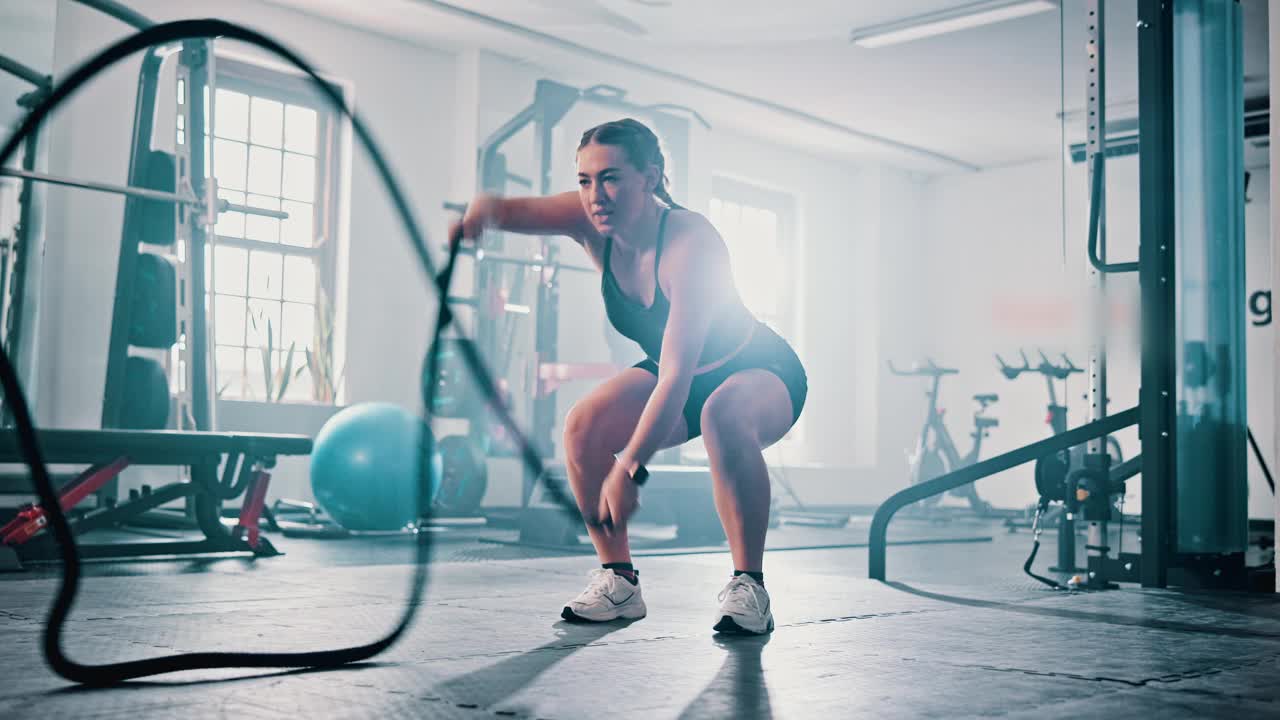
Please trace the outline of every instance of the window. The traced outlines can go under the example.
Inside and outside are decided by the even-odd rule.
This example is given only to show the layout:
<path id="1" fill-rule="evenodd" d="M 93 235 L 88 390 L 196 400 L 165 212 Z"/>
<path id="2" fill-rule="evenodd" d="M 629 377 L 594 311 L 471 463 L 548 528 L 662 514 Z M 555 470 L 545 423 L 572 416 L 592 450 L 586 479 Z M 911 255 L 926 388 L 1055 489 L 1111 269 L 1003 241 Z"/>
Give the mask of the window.
<path id="1" fill-rule="evenodd" d="M 795 345 L 796 309 L 795 257 L 798 253 L 794 241 L 795 201 L 792 196 L 720 176 L 713 176 L 708 218 L 723 238 L 729 251 L 735 283 L 743 301 L 756 317 L 774 328 Z M 803 442 L 803 416 L 783 442 L 773 446 L 770 464 L 786 465 L 785 449 Z M 708 460 L 705 447 L 699 439 L 683 447 L 680 458 L 699 464 Z"/>
<path id="2" fill-rule="evenodd" d="M 735 282 L 744 303 L 759 319 L 789 336 L 794 329 L 794 299 L 792 234 L 794 199 L 790 196 L 721 177 L 714 177 L 708 218 L 723 237 L 729 250 Z"/>
<path id="3" fill-rule="evenodd" d="M 288 220 L 225 212 L 219 218 L 210 266 L 218 397 L 234 399 L 333 402 L 338 381 L 333 376 L 330 299 L 335 282 L 331 227 L 335 222 L 337 115 L 298 77 L 219 58 L 211 144 L 206 130 L 206 157 L 211 158 L 219 186 L 219 196 L 231 202 L 288 212 Z"/>

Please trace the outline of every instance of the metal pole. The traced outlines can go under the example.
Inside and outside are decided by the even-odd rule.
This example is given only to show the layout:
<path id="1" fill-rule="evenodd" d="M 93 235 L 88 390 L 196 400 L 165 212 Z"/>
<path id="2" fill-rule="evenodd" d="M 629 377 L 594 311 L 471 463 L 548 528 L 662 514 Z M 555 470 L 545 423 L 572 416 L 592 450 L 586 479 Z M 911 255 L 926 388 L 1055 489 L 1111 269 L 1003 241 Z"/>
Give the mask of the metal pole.
<path id="1" fill-rule="evenodd" d="M 173 193 L 132 186 L 71 178 L 16 168 L 0 168 L 0 175 L 65 186 L 136 197 L 146 199 L 177 203 L 203 209 L 206 205 L 192 193 Z M 216 200 L 216 213 L 238 212 L 275 218 L 285 220 L 289 217 L 287 212 L 236 204 L 223 200 Z"/>
<path id="2" fill-rule="evenodd" d="M 1104 6 L 1102 0 L 1086 0 L 1085 9 L 1087 66 L 1086 79 L 1086 164 L 1089 182 L 1088 187 L 1098 187 L 1102 191 L 1090 196 L 1090 202 L 1097 205 L 1091 211 L 1097 219 L 1097 256 L 1104 266 L 1106 262 L 1105 187 L 1105 23 Z M 1090 422 L 1097 422 L 1107 418 L 1107 304 L 1106 275 L 1091 263 L 1088 268 L 1091 294 L 1089 381 Z M 1086 564 L 1091 585 L 1095 580 L 1105 583 L 1105 579 L 1101 574 L 1105 561 L 1107 542 L 1107 521 L 1086 509 Z M 1087 443 L 1086 458 L 1106 452 L 1106 436 L 1101 436 Z M 1060 563 L 1064 556 L 1061 544 L 1064 540 L 1070 543 L 1071 566 L 1075 564 L 1074 527 L 1070 538 L 1060 538 Z M 1095 498 L 1090 505 L 1098 503 Z"/>
<path id="3" fill-rule="evenodd" d="M 113 17 L 139 30 L 147 29 L 156 23 L 152 20 L 129 8 L 113 0 L 74 0 L 74 1 Z"/>
<path id="4" fill-rule="evenodd" d="M 0 70 L 15 76 L 39 88 L 46 88 L 50 83 L 50 77 L 14 59 L 4 55 L 0 55 Z"/>
<path id="5" fill-rule="evenodd" d="M 535 270 L 546 268 L 550 268 L 554 271 L 566 271 L 593 274 L 598 272 L 597 268 L 562 262 L 552 262 L 542 257 L 530 258 L 522 258 L 482 252 L 477 252 L 475 256 L 478 262 L 485 262 L 531 268 Z"/>
<path id="6" fill-rule="evenodd" d="M 1138 10 L 1139 131 L 1140 195 L 1140 278 L 1142 315 L 1140 425 L 1142 469 L 1142 513 L 1141 580 L 1144 587 L 1166 587 L 1174 528 L 1174 492 L 1176 486 L 1175 417 L 1176 346 L 1174 278 L 1175 199 L 1173 97 L 1173 14 L 1168 0 L 1140 0 Z"/>
<path id="7" fill-rule="evenodd" d="M 536 297 L 535 348 L 530 366 L 531 382 L 534 392 L 533 409 L 530 426 L 536 434 L 534 439 L 543 454 L 553 458 L 555 449 L 554 431 L 557 404 L 555 392 L 542 393 L 539 369 L 542 364 L 558 362 L 558 278 L 555 272 L 548 272 L 545 268 L 539 273 Z M 549 195 L 552 187 L 552 130 L 564 114 L 555 112 L 559 108 L 547 108 L 539 117 L 535 124 L 535 140 L 539 165 L 539 195 Z M 558 261 L 558 247 L 549 236 L 541 236 L 539 257 L 553 267 Z M 571 101 L 562 106 L 565 112 L 573 105 Z"/>
<path id="8" fill-rule="evenodd" d="M 192 345 L 202 356 L 197 365 L 200 380 L 195 383 L 196 390 L 201 392 L 208 409 L 209 430 L 218 429 L 217 412 L 217 395 L 218 377 L 216 363 L 216 343 L 209 341 L 212 333 L 216 332 L 216 303 L 205 300 L 217 286 L 216 263 L 212 261 L 216 254 L 216 210 L 218 187 L 214 153 L 205 154 L 203 138 L 207 135 L 210 139 L 208 148 L 212 149 L 216 131 L 216 60 L 214 38 L 202 40 L 204 67 L 198 87 L 201 97 L 191 103 L 194 112 L 200 110 L 199 120 L 190 126 L 198 134 L 190 152 L 198 155 L 206 169 L 200 176 L 206 188 L 206 216 L 202 230 L 202 244 L 208 247 L 208 253 L 192 258 L 193 268 L 203 269 L 195 283 L 201 299 L 192 306 L 203 310 L 203 321 L 194 325 L 203 329 L 200 340 Z"/>
<path id="9" fill-rule="evenodd" d="M 25 342 L 24 331 L 28 324 L 33 327 L 38 327 L 39 303 L 28 303 L 29 283 L 33 278 L 37 281 L 32 287 L 37 287 L 41 269 L 43 238 L 43 194 L 34 182 L 22 183 L 19 198 L 19 216 L 13 239 L 13 246 L 9 249 L 3 313 L 0 317 L 4 351 L 15 361 L 19 374 L 31 389 L 35 388 L 33 373 L 36 366 L 36 342 Z M 42 151 L 39 131 L 27 136 L 24 146 L 22 167 L 29 170 L 37 166 L 37 158 Z M 8 402 L 0 401 L 4 411 L 0 418 L 0 426 L 13 426 Z M 33 404 L 38 401 L 32 394 L 28 398 Z"/>
<path id="10" fill-rule="evenodd" d="M 185 263 L 190 323 L 185 345 L 188 359 L 189 397 L 197 430 L 214 430 L 216 418 L 209 343 L 211 332 L 210 318 L 207 313 L 206 262 L 207 241 L 215 234 L 216 217 L 210 212 L 183 233 L 189 249 Z M 179 110 L 186 113 L 187 141 L 183 150 L 189 159 L 187 184 L 196 195 L 206 191 L 206 205 L 216 202 L 216 180 L 209 171 L 204 151 L 205 117 L 212 119 L 212 111 L 205 111 L 205 88 L 211 86 L 212 40 L 201 39 L 185 41 L 178 70 L 186 76 L 186 104 Z"/>

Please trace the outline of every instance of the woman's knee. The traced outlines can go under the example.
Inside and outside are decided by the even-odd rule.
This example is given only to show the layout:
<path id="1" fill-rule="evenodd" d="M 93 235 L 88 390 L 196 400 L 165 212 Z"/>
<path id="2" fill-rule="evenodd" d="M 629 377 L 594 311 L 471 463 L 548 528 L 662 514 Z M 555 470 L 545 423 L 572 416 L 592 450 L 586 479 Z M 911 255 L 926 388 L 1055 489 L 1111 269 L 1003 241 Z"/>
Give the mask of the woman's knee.
<path id="1" fill-rule="evenodd" d="M 608 404 L 591 398 L 585 398 L 571 407 L 564 422 L 563 439 L 566 455 L 571 461 L 584 462 L 609 456 L 621 449 L 627 438 L 620 436 L 621 428 L 625 423 L 625 419 L 617 416 L 618 410 L 609 408 Z"/>
<path id="2" fill-rule="evenodd" d="M 565 418 L 563 433 L 563 442 L 567 458 L 572 462 L 581 460 L 587 456 L 592 445 L 592 429 L 597 425 L 599 412 L 588 399 L 576 403 L 571 407 Z"/>
<path id="3" fill-rule="evenodd" d="M 730 451 L 760 450 L 782 438 L 793 424 L 792 401 L 785 385 L 778 377 L 767 371 L 753 369 L 735 374 L 708 397 L 701 411 L 702 430 L 709 443 L 716 444 Z"/>

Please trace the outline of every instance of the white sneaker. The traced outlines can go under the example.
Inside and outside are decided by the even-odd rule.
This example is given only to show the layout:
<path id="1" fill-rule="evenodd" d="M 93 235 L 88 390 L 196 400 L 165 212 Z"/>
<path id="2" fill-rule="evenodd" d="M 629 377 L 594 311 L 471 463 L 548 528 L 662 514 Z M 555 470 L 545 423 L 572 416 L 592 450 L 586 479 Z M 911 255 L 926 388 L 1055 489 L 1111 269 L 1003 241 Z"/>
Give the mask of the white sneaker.
<path id="1" fill-rule="evenodd" d="M 734 577 L 717 596 L 721 604 L 717 615 L 718 620 L 713 629 L 718 632 L 736 634 L 766 634 L 774 631 L 774 621 L 771 611 L 770 598 L 765 588 L 750 576 L 743 574 Z"/>
<path id="2" fill-rule="evenodd" d="M 618 619 L 639 619 L 646 616 L 647 610 L 643 600 L 639 583 L 633 584 L 610 569 L 600 569 L 591 570 L 589 584 L 583 592 L 564 607 L 561 616 L 564 620 L 575 622 L 606 622 Z"/>

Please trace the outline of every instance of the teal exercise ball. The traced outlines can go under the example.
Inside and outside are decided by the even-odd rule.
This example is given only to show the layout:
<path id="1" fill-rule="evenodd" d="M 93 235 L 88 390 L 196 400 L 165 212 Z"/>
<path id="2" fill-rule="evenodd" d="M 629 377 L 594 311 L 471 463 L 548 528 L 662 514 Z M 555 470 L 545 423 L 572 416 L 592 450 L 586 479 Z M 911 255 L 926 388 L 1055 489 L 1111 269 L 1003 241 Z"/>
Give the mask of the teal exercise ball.
<path id="1" fill-rule="evenodd" d="M 338 524 L 349 530 L 397 530 L 413 523 L 417 516 L 420 482 L 419 467 L 425 441 L 430 441 L 430 429 L 422 419 L 393 403 L 362 403 L 345 408 L 327 421 L 313 442 L 310 476 L 313 493 L 318 503 Z M 432 441 L 426 494 L 426 508 L 431 506 L 439 489 L 442 475 L 441 457 Z"/>

